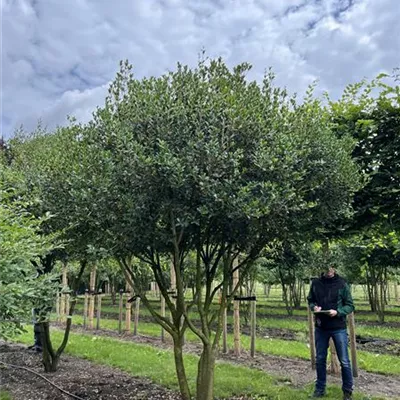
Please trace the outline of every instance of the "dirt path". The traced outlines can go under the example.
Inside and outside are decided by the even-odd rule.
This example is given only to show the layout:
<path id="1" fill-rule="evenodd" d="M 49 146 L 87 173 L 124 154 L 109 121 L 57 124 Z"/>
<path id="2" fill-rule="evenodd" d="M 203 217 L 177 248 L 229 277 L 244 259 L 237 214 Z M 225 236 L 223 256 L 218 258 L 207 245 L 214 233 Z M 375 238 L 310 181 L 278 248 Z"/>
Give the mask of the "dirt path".
<path id="1" fill-rule="evenodd" d="M 268 355 L 257 355 L 253 359 L 248 352 L 243 351 L 241 356 L 238 360 L 232 353 L 225 354 L 220 354 L 219 361 L 224 361 L 261 370 L 273 376 L 275 376 L 296 388 L 304 386 L 315 381 L 315 372 L 311 369 L 309 361 Z M 355 382 L 356 390 L 369 395 L 384 396 L 389 399 L 400 399 L 400 376 L 388 376 L 379 374 L 371 373 L 361 370 L 360 375 Z M 106 330 L 92 331 L 88 331 L 80 327 L 74 326 L 73 329 L 76 332 L 116 338 L 127 341 L 146 344 L 165 349 L 171 349 L 171 343 L 163 343 L 157 338 L 140 335 L 135 337 L 131 334 L 123 334 L 121 337 L 118 332 Z M 200 345 L 188 341 L 185 345 L 185 352 L 198 355 L 201 351 Z M 340 378 L 330 375 L 327 382 L 341 385 Z"/>
<path id="2" fill-rule="evenodd" d="M 45 374 L 48 379 L 65 390 L 85 400 L 142 400 L 146 399 L 163 400 L 179 400 L 182 398 L 176 393 L 168 390 L 145 379 L 136 378 L 115 368 L 93 363 L 79 358 L 64 355 L 56 373 Z M 13 400 L 71 400 L 71 397 L 64 394 L 44 380 L 27 371 L 19 369 L 8 369 L 0 365 L 1 383 L 2 389 L 9 391 L 12 396 Z M 38 373 L 43 374 L 43 368 L 40 355 L 28 350 L 25 346 L 0 343 L 0 361 L 26 367 Z"/>

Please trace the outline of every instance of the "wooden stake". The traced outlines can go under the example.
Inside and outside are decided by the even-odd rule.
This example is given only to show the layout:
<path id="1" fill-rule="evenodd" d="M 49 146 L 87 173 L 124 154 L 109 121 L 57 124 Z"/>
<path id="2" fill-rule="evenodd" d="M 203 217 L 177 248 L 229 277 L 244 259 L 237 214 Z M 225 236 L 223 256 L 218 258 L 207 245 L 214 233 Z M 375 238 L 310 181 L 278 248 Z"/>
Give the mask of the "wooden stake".
<path id="1" fill-rule="evenodd" d="M 131 292 L 130 291 L 126 293 L 126 304 L 125 323 L 125 330 L 126 332 L 130 332 L 131 328 L 131 303 L 128 302 L 129 298 Z"/>
<path id="2" fill-rule="evenodd" d="M 227 308 L 225 304 L 225 307 L 223 311 L 223 322 L 222 320 L 223 328 L 223 333 L 222 331 L 223 337 L 223 352 L 225 355 L 228 351 L 227 344 Z"/>
<path id="3" fill-rule="evenodd" d="M 314 371 L 316 368 L 316 350 L 315 341 L 314 320 L 314 316 L 310 308 L 308 306 L 308 315 L 309 335 L 310 354 L 311 358 L 311 366 Z"/>
<path id="4" fill-rule="evenodd" d="M 236 357 L 240 356 L 241 349 L 240 344 L 240 302 L 236 300 L 233 301 L 234 307 L 234 353 Z M 239 271 L 237 268 L 233 273 L 233 288 L 234 290 L 237 286 L 239 281 Z M 238 259 L 235 259 L 232 264 L 233 269 L 237 267 L 238 263 Z"/>
<path id="5" fill-rule="evenodd" d="M 88 325 L 89 329 L 93 329 L 94 327 L 93 322 L 94 324 L 94 316 L 95 302 L 95 298 L 94 294 L 96 285 L 96 266 L 93 266 L 91 271 L 90 274 L 90 294 L 88 312 Z"/>
<path id="6" fill-rule="evenodd" d="M 255 355 L 255 350 L 256 330 L 256 301 L 251 301 L 251 357 L 254 357 Z"/>
<path id="7" fill-rule="evenodd" d="M 65 296 L 65 315 L 68 316 L 69 316 L 70 306 L 70 294 L 67 293 Z"/>
<path id="8" fill-rule="evenodd" d="M 340 366 L 334 342 L 333 343 L 332 337 L 329 341 L 329 345 L 331 357 L 331 373 L 335 375 L 338 375 L 340 372 Z"/>
<path id="9" fill-rule="evenodd" d="M 99 292 L 96 297 L 97 297 L 97 312 L 96 316 L 97 318 L 96 325 L 96 329 L 99 330 L 100 328 L 101 309 L 102 294 L 101 292 L 103 291 L 99 290 Z"/>
<path id="10" fill-rule="evenodd" d="M 88 310 L 89 293 L 89 290 L 87 289 L 85 290 L 84 305 L 83 323 L 83 325 L 86 329 L 87 326 Z"/>
<path id="11" fill-rule="evenodd" d="M 349 331 L 350 341 L 351 359 L 353 375 L 353 377 L 358 377 L 358 364 L 357 359 L 356 344 L 355 323 L 354 313 L 349 314 Z"/>
<path id="12" fill-rule="evenodd" d="M 118 329 L 120 335 L 122 332 L 122 327 L 123 309 L 123 292 L 122 288 L 119 292 L 119 322 Z"/>
<path id="13" fill-rule="evenodd" d="M 163 295 L 161 295 L 161 316 L 164 317 L 165 317 L 166 312 L 165 311 L 165 299 Z M 161 341 L 164 342 L 165 342 L 165 332 L 163 327 L 161 327 Z"/>
<path id="14" fill-rule="evenodd" d="M 398 284 L 396 280 L 394 283 L 394 290 L 395 300 L 397 304 L 399 301 L 399 295 Z"/>
<path id="15" fill-rule="evenodd" d="M 62 273 L 62 289 L 60 299 L 60 320 L 63 322 L 67 321 L 66 320 L 66 295 L 64 292 L 68 289 L 67 268 L 67 264 L 63 262 Z"/>
<path id="16" fill-rule="evenodd" d="M 138 296 L 135 301 L 135 305 L 134 322 L 134 333 L 133 331 L 134 336 L 137 336 L 138 332 L 139 313 L 140 311 L 140 299 Z"/>
<path id="17" fill-rule="evenodd" d="M 59 322 L 60 320 L 60 295 L 59 291 L 57 291 L 56 302 L 56 321 Z"/>

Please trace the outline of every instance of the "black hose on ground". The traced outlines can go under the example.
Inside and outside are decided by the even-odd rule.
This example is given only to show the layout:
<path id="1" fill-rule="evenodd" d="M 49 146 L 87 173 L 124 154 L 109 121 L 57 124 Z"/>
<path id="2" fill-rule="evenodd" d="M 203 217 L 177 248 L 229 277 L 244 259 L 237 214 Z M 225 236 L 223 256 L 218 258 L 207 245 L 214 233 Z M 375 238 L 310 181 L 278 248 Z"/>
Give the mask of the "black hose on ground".
<path id="1" fill-rule="evenodd" d="M 86 400 L 65 390 L 60 387 L 54 383 L 52 382 L 44 376 L 38 373 L 37 372 L 26 367 L 16 365 L 7 363 L 0 360 L 0 364 L 5 365 L 3 366 L 19 369 L 21 369 L 31 373 L 43 379 L 53 386 L 54 387 L 63 393 L 69 396 L 78 400 Z"/>

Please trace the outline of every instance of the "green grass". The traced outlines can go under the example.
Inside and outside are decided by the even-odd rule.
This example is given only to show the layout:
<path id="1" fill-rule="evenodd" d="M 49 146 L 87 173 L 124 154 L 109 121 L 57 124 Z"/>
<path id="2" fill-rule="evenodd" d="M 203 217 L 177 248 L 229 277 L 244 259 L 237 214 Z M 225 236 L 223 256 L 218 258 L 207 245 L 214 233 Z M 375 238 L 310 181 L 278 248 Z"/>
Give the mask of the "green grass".
<path id="1" fill-rule="evenodd" d="M 310 353 L 305 336 L 299 341 L 290 341 L 273 338 L 257 338 L 256 343 L 256 351 L 261 353 L 286 357 L 291 357 L 310 360 Z M 400 375 L 400 361 L 399 357 L 387 355 L 358 351 L 359 367 L 367 371 L 385 374 L 391 374 Z M 138 328 L 139 334 L 154 337 L 160 337 L 160 325 L 153 323 L 148 323 L 140 322 Z M 116 330 L 118 329 L 118 321 L 105 319 L 101 321 L 101 328 Z M 250 337 L 242 334 L 241 342 L 244 349 L 250 350 Z M 193 342 L 198 342 L 198 339 L 193 332 L 188 331 L 186 335 L 187 340 Z M 83 319 L 79 316 L 74 316 L 73 324 L 83 324 Z M 228 333 L 228 344 L 232 349 L 233 345 L 233 335 Z"/>
<path id="2" fill-rule="evenodd" d="M 11 395 L 7 392 L 3 390 L 0 389 L 0 400 L 12 400 L 12 399 Z"/>
<path id="3" fill-rule="evenodd" d="M 72 333 L 66 352 L 72 355 L 85 358 L 94 362 L 119 368 L 135 376 L 149 378 L 154 382 L 174 390 L 179 390 L 175 374 L 173 355 L 171 351 L 162 350 L 146 345 L 141 345 L 109 338 L 92 336 L 83 334 L 79 335 Z M 250 394 L 261 399 L 271 399 L 306 400 L 312 389 L 310 385 L 305 389 L 294 389 L 287 386 L 281 378 L 275 378 L 259 370 L 219 362 L 216 366 L 215 373 L 215 396 L 222 398 L 243 394 Z M 193 355 L 185 355 L 185 364 L 190 388 L 194 391 L 198 357 Z M 340 398 L 340 388 L 329 386 L 327 399 L 335 399 Z M 18 337 L 18 341 L 24 343 L 30 343 L 32 339 L 32 329 L 28 328 L 28 332 Z M 56 343 L 61 341 L 61 332 L 52 331 L 52 340 Z M 355 399 L 360 400 L 366 397 L 356 394 Z"/>

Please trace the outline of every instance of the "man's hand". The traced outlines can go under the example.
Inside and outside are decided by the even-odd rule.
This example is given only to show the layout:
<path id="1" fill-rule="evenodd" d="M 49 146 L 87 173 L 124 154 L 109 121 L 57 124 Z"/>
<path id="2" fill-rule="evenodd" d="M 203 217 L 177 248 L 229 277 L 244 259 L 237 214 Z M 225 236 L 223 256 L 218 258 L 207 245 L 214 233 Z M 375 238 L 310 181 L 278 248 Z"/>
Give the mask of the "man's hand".
<path id="1" fill-rule="evenodd" d="M 314 312 L 318 312 L 321 311 L 321 307 L 319 306 L 314 306 Z"/>
<path id="2" fill-rule="evenodd" d="M 331 317 L 335 317 L 337 315 L 337 311 L 332 309 L 329 310 L 329 314 Z"/>

